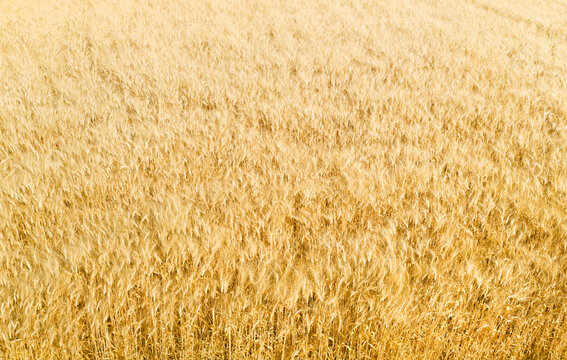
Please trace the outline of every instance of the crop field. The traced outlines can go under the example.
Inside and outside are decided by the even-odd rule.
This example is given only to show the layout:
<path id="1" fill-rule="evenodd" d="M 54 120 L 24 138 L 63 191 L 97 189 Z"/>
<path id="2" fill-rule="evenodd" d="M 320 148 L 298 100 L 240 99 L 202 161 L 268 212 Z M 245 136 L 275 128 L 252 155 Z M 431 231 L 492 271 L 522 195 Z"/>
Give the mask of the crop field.
<path id="1" fill-rule="evenodd" d="M 423 359 L 567 359 L 567 0 L 38 0 L 0 0 L 0 359 Z"/>

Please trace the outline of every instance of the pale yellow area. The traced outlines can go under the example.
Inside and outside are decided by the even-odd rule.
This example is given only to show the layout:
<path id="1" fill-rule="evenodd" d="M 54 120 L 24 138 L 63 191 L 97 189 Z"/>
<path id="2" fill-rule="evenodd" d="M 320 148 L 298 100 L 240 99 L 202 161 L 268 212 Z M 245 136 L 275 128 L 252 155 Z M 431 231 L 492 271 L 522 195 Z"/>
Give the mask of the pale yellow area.
<path id="1" fill-rule="evenodd" d="M 375 0 L 9 1 L 0 1 L 0 359 L 257 359 L 561 359 L 567 357 L 567 2 L 563 0 L 384 0 Z"/>

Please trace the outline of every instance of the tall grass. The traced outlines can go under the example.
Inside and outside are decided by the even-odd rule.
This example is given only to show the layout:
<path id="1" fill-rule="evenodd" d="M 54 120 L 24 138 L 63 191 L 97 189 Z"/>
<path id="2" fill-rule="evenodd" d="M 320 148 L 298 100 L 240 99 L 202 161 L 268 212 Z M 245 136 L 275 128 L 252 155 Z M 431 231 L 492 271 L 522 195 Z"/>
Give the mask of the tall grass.
<path id="1" fill-rule="evenodd" d="M 275 0 L 113 1 L 64 0 L 60 1 L 0 1 L 0 359 L 287 359 L 291 358 L 414 359 L 559 359 L 567 357 L 567 3 L 563 0 L 435 1 Z"/>

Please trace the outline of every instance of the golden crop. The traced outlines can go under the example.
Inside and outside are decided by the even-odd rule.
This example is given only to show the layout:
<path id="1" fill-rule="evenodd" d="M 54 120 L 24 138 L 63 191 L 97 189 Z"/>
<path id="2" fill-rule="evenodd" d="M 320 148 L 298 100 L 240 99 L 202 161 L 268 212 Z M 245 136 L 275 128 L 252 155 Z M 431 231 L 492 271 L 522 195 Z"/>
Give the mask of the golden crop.
<path id="1" fill-rule="evenodd" d="M 0 1 L 0 359 L 436 359 L 561 359 L 567 357 L 567 2 L 563 0 L 122 0 Z"/>

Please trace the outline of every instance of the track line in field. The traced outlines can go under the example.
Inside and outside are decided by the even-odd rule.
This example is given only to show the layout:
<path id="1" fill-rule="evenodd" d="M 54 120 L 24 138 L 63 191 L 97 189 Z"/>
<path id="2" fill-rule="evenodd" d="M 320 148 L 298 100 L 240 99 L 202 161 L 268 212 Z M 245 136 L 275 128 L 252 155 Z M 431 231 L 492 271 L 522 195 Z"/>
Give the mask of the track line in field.
<path id="1" fill-rule="evenodd" d="M 478 0 L 469 0 L 472 4 L 484 10 L 500 17 L 502 17 L 513 22 L 521 23 L 529 27 L 536 29 L 537 33 L 541 34 L 549 39 L 553 41 L 567 41 L 567 33 L 555 28 L 551 28 L 540 23 L 540 22 L 525 18 L 521 16 L 508 11 L 503 10 L 490 5 Z"/>

